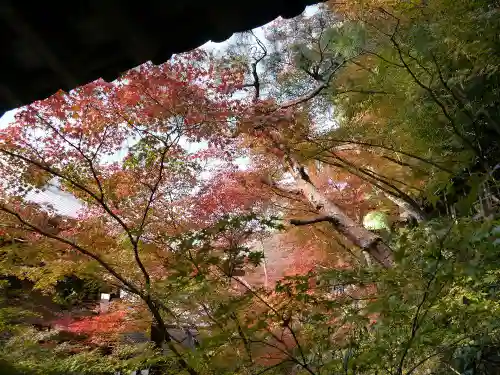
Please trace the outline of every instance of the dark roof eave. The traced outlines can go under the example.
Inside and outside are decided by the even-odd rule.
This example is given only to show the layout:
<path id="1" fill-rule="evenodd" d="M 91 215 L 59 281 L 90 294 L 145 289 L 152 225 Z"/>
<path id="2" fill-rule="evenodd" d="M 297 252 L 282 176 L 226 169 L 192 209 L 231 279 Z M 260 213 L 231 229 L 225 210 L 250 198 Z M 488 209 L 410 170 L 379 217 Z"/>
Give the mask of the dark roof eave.
<path id="1" fill-rule="evenodd" d="M 254 0 L 250 3 L 231 0 L 172 0 L 168 1 L 144 0 L 139 3 L 114 0 L 90 0 L 83 2 L 35 2 L 29 6 L 21 2 L 15 2 L 6 0 L 0 6 L 0 31 L 2 38 L 2 64 L 0 84 L 0 113 L 48 97 L 60 89 L 68 90 L 98 79 L 113 80 L 127 70 L 147 61 L 152 61 L 157 64 L 168 60 L 173 53 L 185 52 L 201 45 L 210 40 L 217 42 L 223 41 L 236 32 L 252 29 L 268 22 L 281 15 L 286 18 L 300 14 L 306 6 L 319 2 L 315 0 Z"/>

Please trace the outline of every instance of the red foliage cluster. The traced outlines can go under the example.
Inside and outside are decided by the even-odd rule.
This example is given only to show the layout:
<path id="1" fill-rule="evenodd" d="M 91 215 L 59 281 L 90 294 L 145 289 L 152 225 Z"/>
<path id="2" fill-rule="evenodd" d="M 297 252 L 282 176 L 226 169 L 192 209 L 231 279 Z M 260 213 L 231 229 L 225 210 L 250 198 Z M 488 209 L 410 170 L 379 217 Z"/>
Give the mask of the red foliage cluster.
<path id="1" fill-rule="evenodd" d="M 88 317 L 68 322 L 66 330 L 73 333 L 88 335 L 89 337 L 89 341 L 95 343 L 101 343 L 114 341 L 119 333 L 126 331 L 129 325 L 127 321 L 127 312 L 122 310 L 118 310 L 94 316 Z"/>
<path id="2" fill-rule="evenodd" d="M 243 213 L 258 204 L 262 205 L 269 198 L 262 194 L 264 187 L 257 173 L 239 171 L 237 170 L 225 170 L 215 175 L 209 182 L 196 198 L 198 217 L 208 219 L 212 217 L 220 217 L 225 214 L 238 212 Z"/>
<path id="3" fill-rule="evenodd" d="M 108 332 L 115 331 L 119 329 L 123 326 L 124 321 L 126 317 L 126 312 L 122 311 L 117 311 L 113 312 L 107 313 L 91 317 L 81 319 L 72 323 L 68 325 L 68 330 L 72 332 L 79 333 L 104 332 Z"/>

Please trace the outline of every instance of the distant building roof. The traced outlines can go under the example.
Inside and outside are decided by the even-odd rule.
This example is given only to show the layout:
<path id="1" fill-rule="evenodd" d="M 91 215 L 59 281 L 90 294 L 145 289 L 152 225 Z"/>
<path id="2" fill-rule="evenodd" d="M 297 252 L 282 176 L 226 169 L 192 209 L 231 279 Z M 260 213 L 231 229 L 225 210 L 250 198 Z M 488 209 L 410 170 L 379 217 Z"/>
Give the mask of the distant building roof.
<path id="1" fill-rule="evenodd" d="M 128 332 L 122 334 L 122 340 L 126 343 L 135 344 L 146 343 L 150 342 L 150 338 L 148 336 L 145 332 Z"/>

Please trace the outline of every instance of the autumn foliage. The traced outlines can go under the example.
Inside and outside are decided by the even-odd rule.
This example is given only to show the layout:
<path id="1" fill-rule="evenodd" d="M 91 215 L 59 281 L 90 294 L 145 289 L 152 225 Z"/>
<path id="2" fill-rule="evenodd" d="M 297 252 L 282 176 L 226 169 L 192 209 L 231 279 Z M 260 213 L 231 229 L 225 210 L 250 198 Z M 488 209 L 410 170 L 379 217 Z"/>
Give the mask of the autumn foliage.
<path id="1" fill-rule="evenodd" d="M 110 82 L 99 80 L 67 92 L 61 92 L 19 110 L 13 123 L 0 129 L 0 273 L 29 282 L 35 289 L 54 296 L 61 282 L 71 276 L 128 293 L 131 302 L 113 302 L 110 311 L 77 318 L 75 306 L 81 304 L 79 292 L 71 288 L 63 295 L 69 312 L 53 325 L 84 341 L 54 345 L 64 359 L 64 373 L 91 372 L 67 364 L 88 361 L 95 346 L 108 347 L 106 371 L 132 369 L 122 364 L 130 358 L 168 372 L 193 375 L 218 374 L 392 374 L 399 375 L 473 373 L 469 360 L 479 361 L 487 350 L 498 351 L 498 195 L 498 75 L 497 58 L 498 14 L 496 6 L 482 2 L 400 2 L 376 0 L 330 4 L 292 20 L 278 20 L 262 30 L 238 35 L 222 55 L 202 49 L 178 55 L 160 66 L 146 62 Z M 123 333 L 150 333 L 153 342 L 146 358 L 121 352 Z M 41 200 L 49 191 L 66 199 L 72 207 L 61 207 L 63 199 L 46 204 Z M 35 332 L 25 324 L 19 332 L 36 338 L 53 333 Z M 372 215 L 384 221 L 374 229 L 364 221 Z M 23 340 L 14 336 L 4 339 L 13 347 Z M 75 346 L 83 356 L 73 360 Z M 0 327 L 5 314 L 0 303 Z"/>

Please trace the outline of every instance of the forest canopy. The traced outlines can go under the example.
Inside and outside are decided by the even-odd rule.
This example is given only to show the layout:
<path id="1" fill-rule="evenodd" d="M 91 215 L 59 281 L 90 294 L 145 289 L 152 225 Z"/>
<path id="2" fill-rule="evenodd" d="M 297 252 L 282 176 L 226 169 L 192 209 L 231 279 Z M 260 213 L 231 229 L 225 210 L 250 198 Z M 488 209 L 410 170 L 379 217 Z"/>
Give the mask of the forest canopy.
<path id="1" fill-rule="evenodd" d="M 0 304 L 0 372 L 8 374 L 112 374 L 144 369 L 156 374 L 324 375 L 498 374 L 500 367 L 500 313 L 499 294 L 500 260 L 500 173 L 500 3 L 480 0 L 431 1 L 350 0 L 320 4 L 317 11 L 288 20 L 278 19 L 260 29 L 235 35 L 223 51 L 201 48 L 179 55 L 159 66 L 147 63 L 128 71 L 112 83 L 99 80 L 19 109 L 13 122 L 0 130 L 0 271 L 2 276 Z M 52 189 L 71 197 L 78 210 L 70 213 L 32 198 Z"/>

